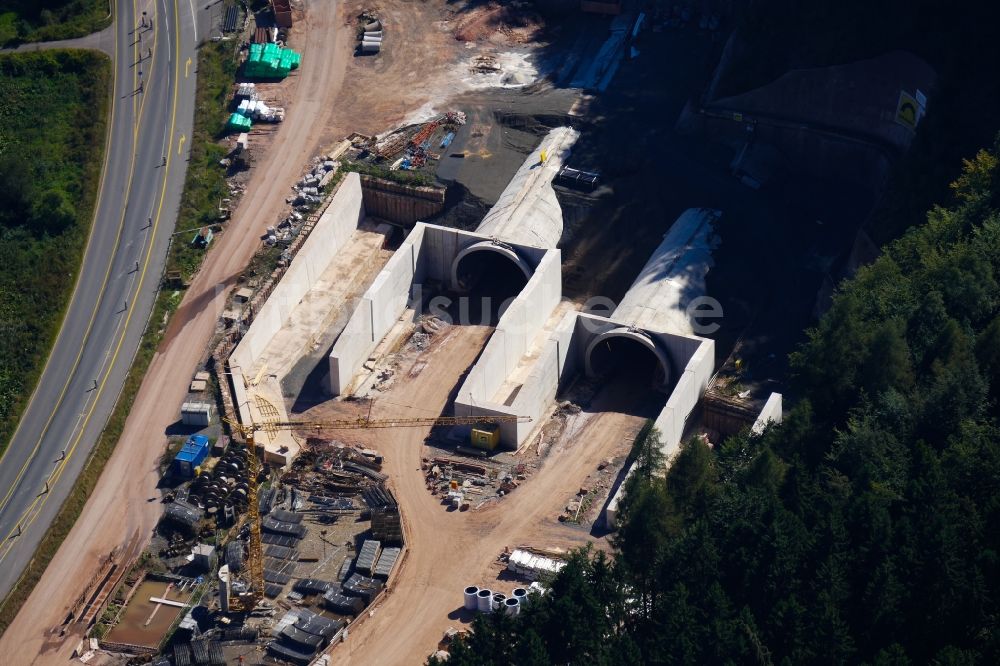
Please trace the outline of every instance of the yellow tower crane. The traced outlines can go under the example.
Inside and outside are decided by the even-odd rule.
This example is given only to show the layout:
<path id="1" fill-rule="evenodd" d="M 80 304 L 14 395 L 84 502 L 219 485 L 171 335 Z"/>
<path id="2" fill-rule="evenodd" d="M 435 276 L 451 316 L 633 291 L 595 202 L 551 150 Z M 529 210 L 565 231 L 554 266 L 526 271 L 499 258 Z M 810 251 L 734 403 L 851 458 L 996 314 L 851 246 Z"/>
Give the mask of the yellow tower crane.
<path id="1" fill-rule="evenodd" d="M 246 593 L 230 597 L 229 608 L 235 612 L 251 612 L 263 597 L 264 587 L 261 524 L 259 509 L 257 481 L 262 468 L 261 462 L 256 453 L 255 436 L 258 431 L 272 435 L 280 430 L 310 430 L 318 433 L 329 430 L 448 426 L 530 422 L 531 418 L 526 416 L 500 415 L 457 417 L 373 418 L 369 416 L 350 419 L 328 420 L 276 420 L 257 423 L 243 424 L 226 419 L 235 432 L 239 432 L 246 441 L 248 484 L 247 500 L 248 504 L 247 518 L 250 523 L 250 537 L 247 566 L 249 588 Z"/>

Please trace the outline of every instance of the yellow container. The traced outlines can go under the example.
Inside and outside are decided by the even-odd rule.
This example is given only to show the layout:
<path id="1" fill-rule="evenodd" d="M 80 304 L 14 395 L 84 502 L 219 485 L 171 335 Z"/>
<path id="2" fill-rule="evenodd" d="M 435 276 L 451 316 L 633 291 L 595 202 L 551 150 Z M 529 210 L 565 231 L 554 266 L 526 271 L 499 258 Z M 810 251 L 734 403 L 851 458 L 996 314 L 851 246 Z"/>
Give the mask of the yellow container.
<path id="1" fill-rule="evenodd" d="M 473 447 L 492 451 L 498 446 L 500 439 L 500 427 L 496 424 L 481 424 L 473 427 L 470 434 L 470 440 Z"/>

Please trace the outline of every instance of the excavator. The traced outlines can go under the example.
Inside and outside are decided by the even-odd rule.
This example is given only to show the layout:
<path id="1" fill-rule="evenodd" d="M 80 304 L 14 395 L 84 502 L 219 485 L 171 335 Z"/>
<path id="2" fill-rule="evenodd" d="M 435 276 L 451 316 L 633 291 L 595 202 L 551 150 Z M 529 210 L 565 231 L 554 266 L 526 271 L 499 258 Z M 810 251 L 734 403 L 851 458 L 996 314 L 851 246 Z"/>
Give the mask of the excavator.
<path id="1" fill-rule="evenodd" d="M 248 546 L 246 592 L 230 596 L 229 603 L 230 611 L 248 613 L 253 611 L 263 598 L 264 584 L 262 542 L 257 483 L 263 466 L 256 452 L 255 438 L 259 431 L 273 436 L 278 430 L 291 430 L 321 432 L 329 430 L 384 428 L 452 426 L 468 425 L 481 427 L 503 423 L 524 423 L 532 421 L 528 416 L 501 415 L 458 417 L 370 418 L 370 410 L 367 416 L 350 419 L 328 420 L 272 420 L 245 424 L 225 419 L 235 433 L 239 433 L 246 442 L 248 488 L 247 499 L 248 503 L 247 520 L 250 526 L 249 542 Z"/>

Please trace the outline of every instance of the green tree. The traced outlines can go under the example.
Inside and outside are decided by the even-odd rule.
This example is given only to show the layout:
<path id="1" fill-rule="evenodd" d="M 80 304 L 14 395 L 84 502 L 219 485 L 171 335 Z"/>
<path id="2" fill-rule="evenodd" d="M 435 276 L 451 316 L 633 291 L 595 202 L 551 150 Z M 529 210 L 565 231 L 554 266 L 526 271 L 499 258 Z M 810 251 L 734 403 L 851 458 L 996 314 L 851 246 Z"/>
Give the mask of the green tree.
<path id="1" fill-rule="evenodd" d="M 647 420 L 638 434 L 633 444 L 632 452 L 636 465 L 636 474 L 641 478 L 648 481 L 661 474 L 665 467 L 665 456 L 662 449 L 661 435 L 652 420 Z"/>
<path id="2" fill-rule="evenodd" d="M 978 336 L 976 344 L 975 355 L 979 366 L 990 387 L 990 399 L 992 403 L 994 416 L 1000 416 L 1000 316 L 996 316 L 990 323 Z"/>
<path id="3" fill-rule="evenodd" d="M 890 389 L 907 390 L 912 386 L 914 379 L 909 347 L 906 340 L 904 323 L 897 318 L 886 322 L 875 330 L 869 348 L 869 352 L 863 366 L 861 386 L 873 396 Z"/>
<path id="4" fill-rule="evenodd" d="M 1000 212 L 998 208 L 996 150 L 967 165 L 951 206 L 931 209 L 925 223 L 886 247 L 882 257 L 840 287 L 829 310 L 794 355 L 793 363 L 800 400 L 781 423 L 760 434 L 741 433 L 712 450 L 696 439 L 685 445 L 662 477 L 651 428 L 635 444 L 639 470 L 628 481 L 612 558 L 586 551 L 575 554 L 546 594 L 512 624 L 477 623 L 481 664 L 511 658 L 525 663 L 666 664 L 789 664 L 862 663 L 897 666 L 913 663 L 958 665 L 1000 663 L 997 599 L 1000 591 L 1000 432 L 996 409 L 1000 380 L 1000 297 L 993 277 L 1000 268 Z M 452 654 L 466 655 L 464 643 Z"/>
<path id="5" fill-rule="evenodd" d="M 35 199 L 35 182 L 31 174 L 31 170 L 12 154 L 0 154 L 0 226 L 7 227 L 16 227 L 24 225 L 30 221 L 32 213 L 32 203 Z"/>
<path id="6" fill-rule="evenodd" d="M 682 516 L 691 515 L 699 515 L 707 508 L 715 493 L 717 478 L 714 454 L 701 439 L 691 439 L 680 451 L 671 465 L 666 481 L 666 487 L 671 507 Z"/>
<path id="7" fill-rule="evenodd" d="M 44 233 L 50 235 L 59 235 L 72 226 L 75 222 L 76 212 L 66 193 L 57 189 L 49 189 L 40 196 L 33 206 L 31 226 L 37 233 Z"/>

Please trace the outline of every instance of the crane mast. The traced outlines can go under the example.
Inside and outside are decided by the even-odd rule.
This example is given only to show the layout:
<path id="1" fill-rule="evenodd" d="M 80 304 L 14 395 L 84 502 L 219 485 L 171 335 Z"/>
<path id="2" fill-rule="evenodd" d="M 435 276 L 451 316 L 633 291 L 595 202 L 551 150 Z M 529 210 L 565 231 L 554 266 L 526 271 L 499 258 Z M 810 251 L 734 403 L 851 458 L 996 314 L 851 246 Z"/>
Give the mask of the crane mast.
<path id="1" fill-rule="evenodd" d="M 247 517 L 250 527 L 247 562 L 249 589 L 244 593 L 231 598 L 229 602 L 230 608 L 237 612 L 251 612 L 264 597 L 264 578 L 260 511 L 258 497 L 258 480 L 263 467 L 256 451 L 255 434 L 262 431 L 271 434 L 281 430 L 310 430 L 317 432 L 329 430 L 469 425 L 511 422 L 517 423 L 530 422 L 531 417 L 507 415 L 492 415 L 488 416 L 389 418 L 374 419 L 369 416 L 352 419 L 327 420 L 270 421 L 246 424 L 226 420 L 235 431 L 245 438 L 248 485 L 247 499 L 248 503 Z"/>

